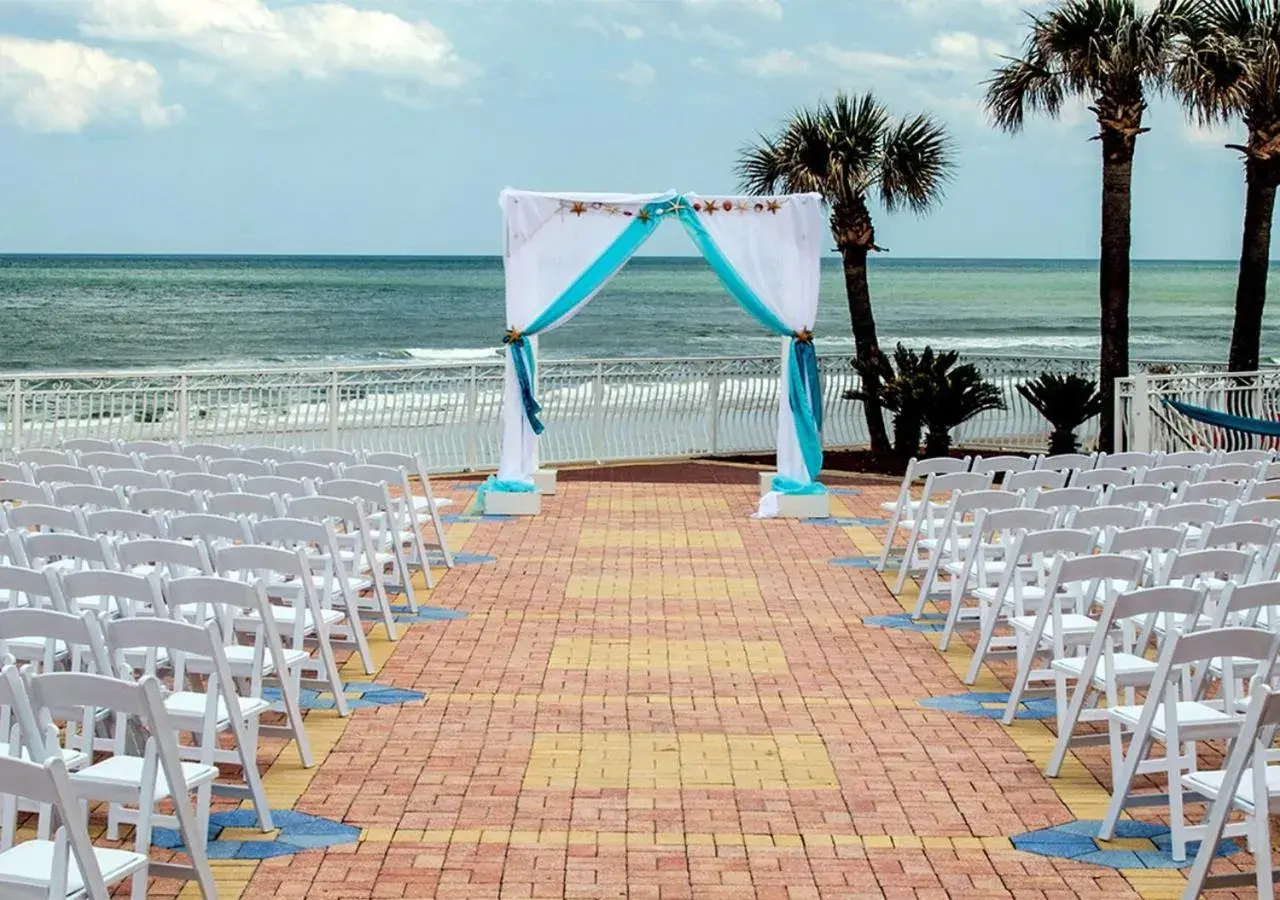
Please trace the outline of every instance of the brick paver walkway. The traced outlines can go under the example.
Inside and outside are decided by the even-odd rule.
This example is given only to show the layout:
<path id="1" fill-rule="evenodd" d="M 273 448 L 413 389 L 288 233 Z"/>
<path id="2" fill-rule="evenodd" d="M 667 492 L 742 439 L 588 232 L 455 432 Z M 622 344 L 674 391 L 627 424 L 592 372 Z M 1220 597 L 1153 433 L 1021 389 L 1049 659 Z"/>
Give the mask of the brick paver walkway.
<path id="1" fill-rule="evenodd" d="M 274 805 L 357 827 L 359 840 L 293 855 L 215 864 L 225 896 L 343 898 L 805 898 L 1176 897 L 1182 878 L 1175 870 L 1115 869 L 1015 851 L 1012 836 L 1100 814 L 1105 792 L 1078 761 L 1055 783 L 1041 775 L 1051 733 L 1041 721 L 1020 721 L 1008 730 L 995 721 L 920 706 L 921 699 L 965 692 L 955 668 L 968 663 L 967 647 L 940 655 L 930 634 L 863 625 L 862 618 L 903 612 L 875 571 L 830 561 L 874 553 L 884 530 L 871 524 L 894 487 L 869 480 L 833 498 L 835 524 L 752 520 L 755 473 L 744 469 L 686 466 L 687 477 L 644 480 L 644 470 L 567 476 L 536 520 L 460 520 L 450 528 L 454 544 L 479 563 L 454 568 L 425 602 L 466 614 L 413 623 L 397 644 L 374 643 L 383 666 L 377 676 L 352 678 L 426 693 L 424 700 L 358 709 L 346 721 L 319 709 L 308 716 L 321 765 L 304 772 L 291 749 L 273 758 L 266 780 Z M 1151 843 L 1131 838 L 1113 846 L 1139 850 Z M 1001 689 L 990 673 L 978 689 Z"/>

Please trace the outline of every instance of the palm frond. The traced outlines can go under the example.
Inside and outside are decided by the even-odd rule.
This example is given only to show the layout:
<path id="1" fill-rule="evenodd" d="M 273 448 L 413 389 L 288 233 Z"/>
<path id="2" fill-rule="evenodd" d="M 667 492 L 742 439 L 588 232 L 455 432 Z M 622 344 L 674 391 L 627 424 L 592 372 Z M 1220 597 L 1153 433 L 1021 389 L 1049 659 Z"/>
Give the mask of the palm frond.
<path id="1" fill-rule="evenodd" d="M 955 146 L 944 125 L 927 114 L 894 123 L 884 134 L 881 153 L 879 186 L 882 204 L 891 211 L 905 206 L 918 213 L 924 213 L 943 198 L 945 186 L 955 172 Z"/>
<path id="2" fill-rule="evenodd" d="M 1064 100 L 1062 84 L 1056 74 L 1032 53 L 1024 58 L 1009 58 L 1005 65 L 999 68 L 988 82 L 984 105 L 989 117 L 998 128 L 1011 133 L 1021 131 L 1028 113 L 1041 113 L 1051 118 L 1057 118 Z"/>
<path id="3" fill-rule="evenodd" d="M 735 170 L 740 189 L 746 194 L 767 196 L 777 193 L 778 187 L 784 180 L 784 170 L 780 152 L 776 139 L 761 135 L 754 144 L 747 145 L 740 150 Z"/>

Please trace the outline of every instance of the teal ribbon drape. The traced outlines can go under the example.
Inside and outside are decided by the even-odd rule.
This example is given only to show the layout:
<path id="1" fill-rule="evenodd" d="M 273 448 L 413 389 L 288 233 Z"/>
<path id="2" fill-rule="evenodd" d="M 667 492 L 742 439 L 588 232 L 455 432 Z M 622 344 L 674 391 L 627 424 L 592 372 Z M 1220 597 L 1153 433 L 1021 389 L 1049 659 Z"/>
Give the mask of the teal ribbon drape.
<path id="1" fill-rule="evenodd" d="M 476 511 L 484 514 L 486 495 L 493 490 L 500 493 L 533 493 L 537 487 L 532 483 L 498 479 L 496 475 L 492 475 L 478 486 L 476 494 Z"/>
<path id="2" fill-rule="evenodd" d="M 1272 437 L 1280 437 L 1280 422 L 1245 417 L 1188 404 L 1175 400 L 1167 399 L 1163 402 L 1185 416 L 1212 426 L 1253 435 Z"/>
<path id="3" fill-rule="evenodd" d="M 542 434 L 541 410 L 534 393 L 534 360 L 528 338 L 557 325 L 600 289 L 633 256 L 667 216 L 676 216 L 728 292 L 753 319 L 775 335 L 792 338 L 787 357 L 789 385 L 788 401 L 795 423 L 797 438 L 810 479 L 816 479 L 822 467 L 821 431 L 823 426 L 821 391 L 816 354 L 809 333 L 795 333 L 766 305 L 729 262 L 685 197 L 678 196 L 643 206 L 619 237 L 557 298 L 523 330 L 510 329 L 506 338 L 520 390 L 525 416 L 535 434 Z M 784 478 L 788 493 L 805 493 L 804 485 Z"/>

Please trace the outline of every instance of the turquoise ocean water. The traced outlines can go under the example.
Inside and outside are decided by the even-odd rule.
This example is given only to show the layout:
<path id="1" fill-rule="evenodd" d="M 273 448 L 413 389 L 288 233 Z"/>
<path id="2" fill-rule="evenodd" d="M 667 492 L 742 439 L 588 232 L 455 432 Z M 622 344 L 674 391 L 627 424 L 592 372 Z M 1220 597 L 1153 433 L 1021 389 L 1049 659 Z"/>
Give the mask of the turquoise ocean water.
<path id="1" fill-rule="evenodd" d="M 496 257 L 158 257 L 0 256 L 0 370 L 255 366 L 273 364 L 386 362 L 411 359 L 462 361 L 495 357 L 504 331 L 502 265 Z M 1085 261 L 904 260 L 884 258 L 872 265 L 872 289 L 882 343 L 953 348 L 975 354 L 1010 356 L 1097 356 L 1096 263 Z M 575 321 L 543 339 L 542 354 L 554 357 L 773 355 L 778 345 L 737 309 L 701 259 L 637 258 Z M 1230 332 L 1236 265 L 1226 262 L 1137 262 L 1133 274 L 1132 348 L 1135 358 L 1224 361 Z M 818 331 L 821 351 L 852 351 L 839 261 L 825 260 Z M 1276 299 L 1264 334 L 1263 357 L 1280 356 Z"/>

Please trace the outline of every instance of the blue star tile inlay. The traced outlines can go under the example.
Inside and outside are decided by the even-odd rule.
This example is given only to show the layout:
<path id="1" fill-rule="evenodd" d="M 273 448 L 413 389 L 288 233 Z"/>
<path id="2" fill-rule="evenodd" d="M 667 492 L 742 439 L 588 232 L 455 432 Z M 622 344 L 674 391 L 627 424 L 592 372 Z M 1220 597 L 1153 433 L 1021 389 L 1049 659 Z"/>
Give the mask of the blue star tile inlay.
<path id="1" fill-rule="evenodd" d="M 490 522 L 503 522 L 510 521 L 516 517 L 506 515 L 451 513 L 441 515 L 442 521 L 447 524 L 476 524 Z"/>
<path id="2" fill-rule="evenodd" d="M 1199 849 L 1199 842 L 1188 843 L 1186 862 L 1173 861 L 1171 854 L 1171 835 L 1166 825 L 1124 820 L 1117 823 L 1114 837 L 1124 839 L 1130 844 L 1124 848 L 1108 849 L 1110 844 L 1097 838 L 1100 821 L 1077 820 L 1065 824 L 1022 834 L 1010 838 L 1015 849 L 1043 856 L 1068 859 L 1115 869 L 1171 869 L 1191 866 Z M 1239 852 L 1240 848 L 1235 841 L 1226 840 L 1219 843 L 1216 856 L 1226 856 Z M 1134 840 L 1149 842 L 1148 848 L 1132 846 Z"/>
<path id="3" fill-rule="evenodd" d="M 858 520 L 854 518 L 844 517 L 822 517 L 818 518 L 811 518 L 800 520 L 803 524 L 833 527 L 850 527 L 858 524 Z"/>
<path id="4" fill-rule="evenodd" d="M 941 614 L 925 614 L 919 619 L 913 620 L 909 613 L 864 617 L 862 621 L 864 625 L 883 628 L 921 632 L 937 632 L 942 630 L 945 624 L 946 617 Z"/>
<path id="5" fill-rule="evenodd" d="M 862 496 L 862 491 L 856 488 L 844 487 L 829 487 L 827 490 L 828 494 L 840 496 Z"/>
<path id="6" fill-rule="evenodd" d="M 498 558 L 488 555 L 457 552 L 453 554 L 454 565 L 484 565 L 496 562 Z M 428 561 L 431 566 L 440 567 L 445 565 L 443 554 L 437 551 L 428 551 Z"/>
<path id="7" fill-rule="evenodd" d="M 831 566 L 865 569 L 874 569 L 879 561 L 879 556 L 852 556 L 854 557 L 835 558 L 828 561 Z M 890 557 L 886 563 L 886 568 L 895 567 L 900 562 L 899 558 Z"/>
<path id="8" fill-rule="evenodd" d="M 919 701 L 922 706 L 959 714 L 994 719 L 1002 718 L 1010 694 L 1002 692 L 968 692 L 961 694 L 927 698 Z M 1056 712 L 1056 704 L 1051 698 L 1032 698 L 1021 702 L 1014 718 L 1039 720 L 1053 718 Z"/>
<path id="9" fill-rule="evenodd" d="M 446 486 L 446 490 L 453 491 L 474 493 L 478 488 L 478 483 L 474 482 L 462 482 L 450 484 Z"/>
<path id="10" fill-rule="evenodd" d="M 343 685 L 348 707 L 353 710 L 378 706 L 402 704 L 419 701 L 425 698 L 424 693 L 368 682 L 348 682 Z M 336 700 L 331 692 L 305 688 L 300 691 L 299 701 L 302 709 L 331 710 L 336 708 Z M 263 688 L 263 698 L 273 703 L 279 702 L 281 698 L 279 688 Z"/>
<path id="11" fill-rule="evenodd" d="M 407 605 L 390 607 L 398 623 L 409 623 L 429 621 L 444 621 L 460 619 L 467 616 L 467 612 L 441 607 L 419 606 L 416 612 L 412 611 Z"/>
<path id="12" fill-rule="evenodd" d="M 357 842 L 360 828 L 316 816 L 285 810 L 272 810 L 271 814 L 277 830 L 274 839 L 267 833 L 259 840 L 219 840 L 225 829 L 255 829 L 259 823 L 254 810 L 236 810 L 213 814 L 210 818 L 207 852 L 210 860 L 258 860 L 300 853 L 306 850 Z M 175 829 L 157 828 L 153 831 L 152 846 L 170 850 L 184 849 L 180 833 Z"/>

